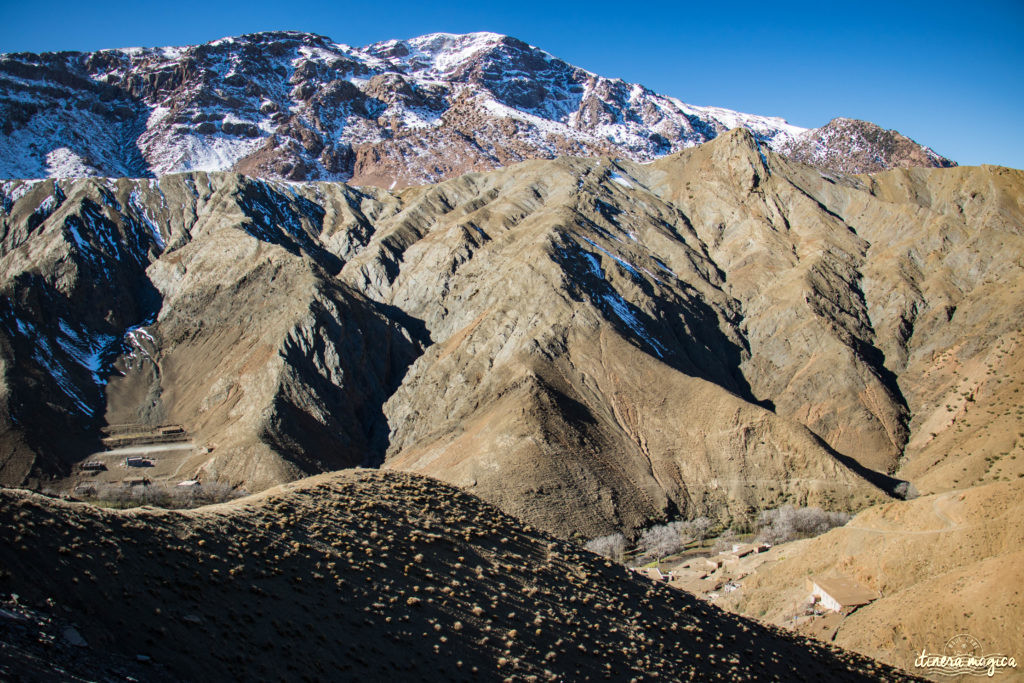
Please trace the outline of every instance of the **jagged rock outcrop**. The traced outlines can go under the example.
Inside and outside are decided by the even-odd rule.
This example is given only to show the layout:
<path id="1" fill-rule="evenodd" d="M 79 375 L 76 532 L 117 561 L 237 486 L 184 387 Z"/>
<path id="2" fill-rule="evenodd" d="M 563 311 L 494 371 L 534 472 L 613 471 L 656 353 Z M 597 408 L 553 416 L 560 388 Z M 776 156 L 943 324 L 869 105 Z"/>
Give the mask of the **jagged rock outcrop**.
<path id="1" fill-rule="evenodd" d="M 524 160 L 565 155 L 605 155 L 645 162 L 712 139 L 730 129 L 745 128 L 771 147 L 812 163 L 855 172 L 907 165 L 948 165 L 948 161 L 892 132 L 858 121 L 837 130 L 838 120 L 821 129 L 808 131 L 774 118 L 690 105 L 642 87 L 590 73 L 514 38 L 490 33 L 438 34 L 353 48 L 314 34 L 278 31 L 222 39 L 198 46 L 0 55 L 0 177 L 152 176 L 185 171 L 237 171 L 252 176 L 299 181 L 321 179 L 392 188 L 434 182 L 472 171 L 489 170 Z"/>

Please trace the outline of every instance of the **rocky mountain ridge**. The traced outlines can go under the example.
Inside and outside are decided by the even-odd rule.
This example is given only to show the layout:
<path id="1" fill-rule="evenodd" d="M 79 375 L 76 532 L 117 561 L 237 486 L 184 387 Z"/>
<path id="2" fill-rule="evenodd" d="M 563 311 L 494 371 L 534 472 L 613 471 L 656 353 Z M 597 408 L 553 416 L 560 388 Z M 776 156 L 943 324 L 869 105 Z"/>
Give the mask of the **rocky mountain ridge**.
<path id="1" fill-rule="evenodd" d="M 2 465 L 5 484 L 69 473 L 97 444 L 105 423 L 181 424 L 198 446 L 175 470 L 183 477 L 225 481 L 255 490 L 307 474 L 362 463 L 423 472 L 458 484 L 542 527 L 566 536 L 641 528 L 655 519 L 713 513 L 726 521 L 787 502 L 855 509 L 879 500 L 932 457 L 936 434 L 955 434 L 961 423 L 938 424 L 960 379 L 933 373 L 937 356 L 962 364 L 999 363 L 988 349 L 1018 329 L 1021 173 L 997 168 L 894 171 L 865 178 L 828 174 L 784 159 L 742 129 L 651 164 L 585 158 L 533 161 L 496 171 L 393 192 L 331 183 L 282 183 L 229 174 L 181 174 L 153 180 L 97 179 L 3 183 L 0 338 L 3 385 Z M 952 484 L 942 478 L 927 481 L 932 491 Z"/>
<path id="2" fill-rule="evenodd" d="M 885 130 L 869 122 L 837 117 L 821 128 L 808 130 L 777 145 L 778 151 L 791 159 L 823 168 L 846 173 L 872 173 L 894 168 L 933 167 L 951 167 L 952 163 L 894 130 Z"/>
<path id="3" fill-rule="evenodd" d="M 259 177 L 293 180 L 342 180 L 353 184 L 395 188 L 434 182 L 470 171 L 488 170 L 527 159 L 574 155 L 603 155 L 646 162 L 707 141 L 730 129 L 745 128 L 769 147 L 804 161 L 852 173 L 904 166 L 951 166 L 951 162 L 901 136 L 899 145 L 892 144 L 893 133 L 860 121 L 858 144 L 835 132 L 836 123 L 807 131 L 779 119 L 687 104 L 644 87 L 592 74 L 514 38 L 491 33 L 437 34 L 352 48 L 318 35 L 283 31 L 222 39 L 198 46 L 0 55 L 0 177 L 19 178 L 98 176 L 149 177 L 184 171 L 236 171 Z"/>

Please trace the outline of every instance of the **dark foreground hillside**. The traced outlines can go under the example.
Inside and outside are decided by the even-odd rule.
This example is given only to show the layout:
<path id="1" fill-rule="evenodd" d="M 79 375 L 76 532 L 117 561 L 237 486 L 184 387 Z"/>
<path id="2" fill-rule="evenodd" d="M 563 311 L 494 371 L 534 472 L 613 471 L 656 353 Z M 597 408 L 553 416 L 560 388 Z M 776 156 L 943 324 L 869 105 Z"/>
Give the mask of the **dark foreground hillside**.
<path id="1" fill-rule="evenodd" d="M 497 679 L 532 680 L 639 679 L 818 680 L 901 679 L 903 675 L 885 665 L 728 614 L 674 590 L 648 582 L 567 543 L 527 527 L 468 494 L 428 478 L 396 472 L 357 470 L 315 477 L 226 504 L 188 511 L 145 509 L 112 511 L 8 489 L 0 493 L 0 591 L 41 614 L 52 615 L 61 636 L 51 644 L 25 637 L 26 627 L 9 608 L 0 622 L 0 677 L 7 679 L 84 678 L 99 680 L 133 675 L 152 680 L 301 679 Z"/>

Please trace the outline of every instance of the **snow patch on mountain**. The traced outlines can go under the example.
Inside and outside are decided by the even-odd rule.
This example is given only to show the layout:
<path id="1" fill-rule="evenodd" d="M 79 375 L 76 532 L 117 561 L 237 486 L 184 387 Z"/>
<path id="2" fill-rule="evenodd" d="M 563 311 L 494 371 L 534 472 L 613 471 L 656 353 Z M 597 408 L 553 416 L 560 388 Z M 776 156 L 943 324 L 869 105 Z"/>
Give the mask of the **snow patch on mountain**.
<path id="1" fill-rule="evenodd" d="M 103 50 L 94 53 L 0 54 L 0 177 L 149 176 L 185 171 L 240 170 L 251 175 L 292 180 L 348 180 L 361 174 L 382 186 L 436 181 L 465 170 L 484 169 L 528 158 L 604 154 L 643 162 L 702 143 L 736 127 L 746 128 L 775 151 L 788 149 L 809 131 L 780 119 L 691 104 L 652 92 L 641 85 L 603 77 L 567 63 L 522 41 L 495 33 L 434 34 L 354 48 L 314 34 L 282 31 L 223 38 L 200 46 Z M 814 158 L 827 158 L 834 139 L 824 136 L 815 139 Z"/>
<path id="2" fill-rule="evenodd" d="M 94 167 L 68 147 L 57 147 L 46 154 L 46 175 L 50 177 L 81 177 L 101 175 L 100 171 Z"/>
<path id="3" fill-rule="evenodd" d="M 585 251 L 581 254 L 592 275 L 599 280 L 602 286 L 600 292 L 590 293 L 595 303 L 602 304 L 601 308 L 612 313 L 638 337 L 648 344 L 657 357 L 663 358 L 666 351 L 665 347 L 648 332 L 646 328 L 636 315 L 632 308 L 623 298 L 606 280 L 599 261 L 595 255 Z M 597 247 L 593 243 L 587 240 L 591 245 Z"/>
<path id="4" fill-rule="evenodd" d="M 611 180 L 627 188 L 633 188 L 634 186 L 632 182 L 622 175 L 618 173 L 614 172 L 609 176 Z"/>
<path id="5" fill-rule="evenodd" d="M 405 42 L 410 51 L 410 57 L 398 60 L 400 64 L 406 65 L 414 71 L 423 71 L 440 79 L 482 51 L 490 49 L 500 43 L 505 36 L 488 32 L 477 32 L 468 34 L 434 33 L 411 39 Z"/>

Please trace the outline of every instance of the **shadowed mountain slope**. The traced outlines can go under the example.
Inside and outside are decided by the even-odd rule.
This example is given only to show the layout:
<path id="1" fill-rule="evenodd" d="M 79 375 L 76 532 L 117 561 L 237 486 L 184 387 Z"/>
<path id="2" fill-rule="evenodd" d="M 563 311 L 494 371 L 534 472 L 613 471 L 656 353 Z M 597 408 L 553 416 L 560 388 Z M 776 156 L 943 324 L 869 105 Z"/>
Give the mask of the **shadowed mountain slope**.
<path id="1" fill-rule="evenodd" d="M 421 347 L 422 327 L 333 278 L 348 247 L 322 231 L 325 215 L 351 214 L 350 197 L 362 196 L 343 186 L 320 188 L 329 194 L 323 207 L 284 186 L 256 185 L 235 176 L 181 175 L 154 181 L 81 181 L 58 186 L 47 180 L 35 189 L 50 191 L 48 202 L 6 235 L 5 272 L 18 273 L 7 282 L 0 318 L 9 334 L 5 356 L 9 438 L 3 468 L 8 481 L 26 478 L 33 468 L 60 473 L 98 447 L 98 427 L 107 424 L 183 424 L 201 445 L 179 468 L 182 477 L 219 478 L 257 490 L 308 473 L 359 465 L 386 440 L 387 430 L 379 409 Z M 11 219 L 18 222 L 20 204 L 12 209 Z"/>
<path id="2" fill-rule="evenodd" d="M 461 491 L 430 479 L 401 473 L 356 471 L 319 476 L 227 504 L 180 513 L 154 510 L 104 511 L 85 504 L 67 504 L 24 492 L 1 491 L 0 590 L 18 592 L 20 601 L 72 621 L 91 652 L 149 659 L 146 677 L 154 680 L 258 678 L 273 674 L 292 678 L 415 677 L 426 680 L 643 678 L 765 680 L 812 676 L 840 680 L 910 680 L 899 672 L 861 657 L 724 612 L 530 528 Z M 31 645 L 2 648 L 0 672 L 17 677 L 39 656 Z M 83 670 L 90 658 L 67 658 L 62 676 L 107 677 L 109 672 Z"/>

